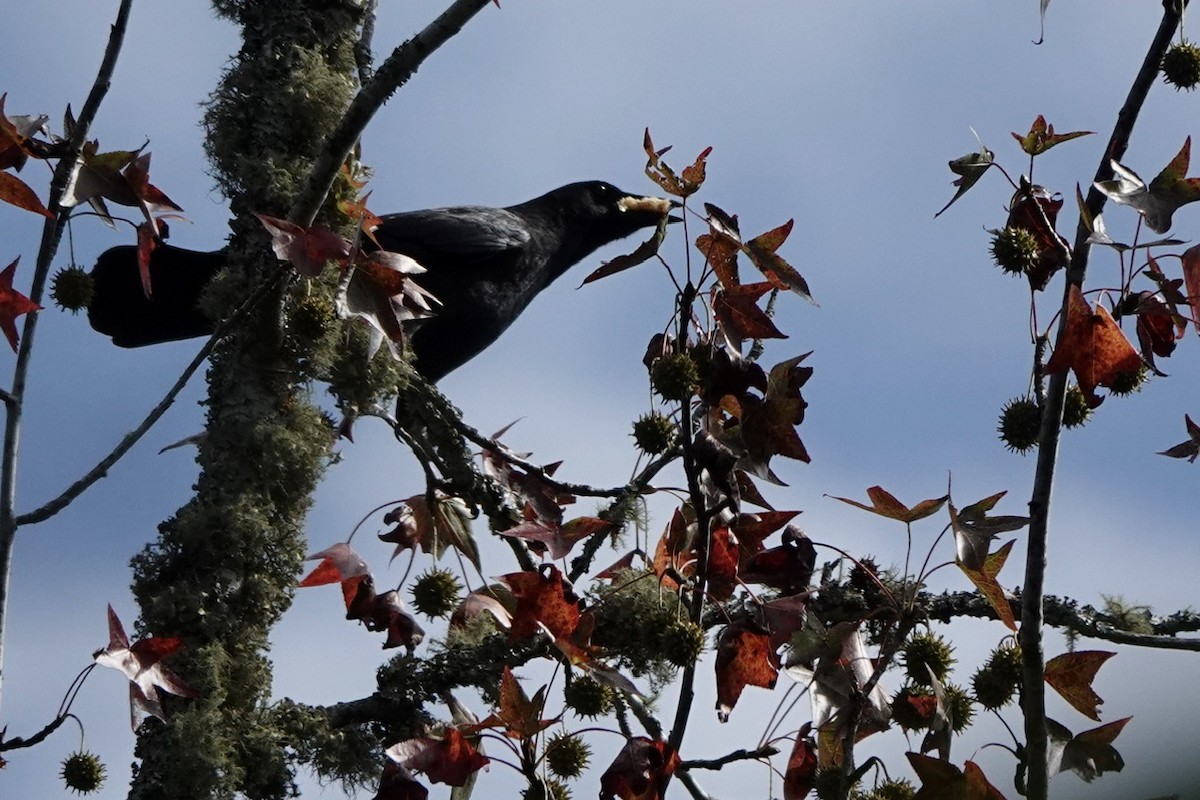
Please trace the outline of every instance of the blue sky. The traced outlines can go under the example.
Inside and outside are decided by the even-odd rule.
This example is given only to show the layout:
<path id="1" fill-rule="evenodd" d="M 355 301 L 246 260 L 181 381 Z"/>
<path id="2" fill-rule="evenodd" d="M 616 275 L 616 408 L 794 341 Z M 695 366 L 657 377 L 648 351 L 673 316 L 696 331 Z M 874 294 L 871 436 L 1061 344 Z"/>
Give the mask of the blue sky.
<path id="1" fill-rule="evenodd" d="M 1097 130 L 1042 157 L 1037 178 L 1068 197 L 1060 230 L 1073 231 L 1072 188 L 1090 180 L 1118 109 L 1158 20 L 1158 3 L 1058 0 L 1049 9 L 1046 44 L 1036 47 L 1037 3 L 666 2 L 611 0 L 556 4 L 509 0 L 485 10 L 382 109 L 363 143 L 374 172 L 372 206 L 378 213 L 458 203 L 511 205 L 570 181 L 603 177 L 630 191 L 655 191 L 642 174 L 641 133 L 646 126 L 679 164 L 712 145 L 705 199 L 740 215 L 743 231 L 756 233 L 795 217 L 796 227 L 782 253 L 805 275 L 821 308 L 785 297 L 778 324 L 792 337 L 767 351 L 776 361 L 812 349 L 808 418 L 800 431 L 814 462 L 777 465 L 788 487 L 770 494 L 777 507 L 800 509 L 809 536 L 893 563 L 903 560 L 903 533 L 824 495 L 858 496 L 879 483 L 907 502 L 943 494 L 948 472 L 964 502 L 1008 488 L 999 512 L 1022 513 L 1035 462 L 1006 452 L 994 434 L 1000 405 L 1025 391 L 1029 366 L 1026 287 L 990 266 L 985 228 L 1003 226 L 1010 189 L 996 172 L 935 222 L 933 215 L 953 193 L 946 161 L 976 148 L 972 127 L 1014 175 L 1027 165 L 1008 132 L 1023 132 L 1040 112 L 1060 130 Z M 576 290 L 579 279 L 616 249 L 601 253 L 545 293 L 496 346 L 440 384 L 473 425 L 487 432 L 521 418 L 506 440 L 546 461 L 564 459 L 563 476 L 597 484 L 623 483 L 634 461 L 628 424 L 651 405 L 640 360 L 648 338 L 666 324 L 672 300 L 670 281 L 652 265 Z M 1184 438 L 1183 413 L 1200 414 L 1195 335 L 1190 333 L 1159 378 L 1133 399 L 1107 401 L 1091 423 L 1064 436 L 1052 524 L 1048 589 L 1096 605 L 1104 592 L 1166 611 L 1197 604 L 1196 467 L 1154 454 Z M 109 601 L 132 624 L 128 561 L 188 496 L 196 468 L 187 450 L 156 451 L 202 427 L 198 383 L 108 478 L 52 521 L 19 532 L 10 611 L 3 716 L 10 735 L 27 735 L 48 721 L 68 683 L 106 638 L 104 608 Z M 204 163 L 199 107 L 238 40 L 202 3 L 161 0 L 137 5 L 112 90 L 93 131 L 107 150 L 151 144 L 154 181 L 185 209 L 193 224 L 173 225 L 173 243 L 205 250 L 221 245 L 226 213 Z M 91 332 L 83 318 L 51 310 L 43 314 L 22 442 L 19 511 L 53 497 L 139 421 L 193 355 L 197 342 L 123 352 Z M 1055 797 L 1200 795 L 1181 765 L 1191 765 L 1200 661 L 1193 655 L 1084 644 L 1119 651 L 1097 679 L 1105 721 L 1134 714 L 1119 743 L 1127 769 L 1088 787 L 1071 774 L 1055 779 Z M 9 113 L 47 113 L 58 120 L 66 103 L 81 105 L 101 56 L 115 2 L 58 0 L 51 15 L 36 3 L 11 10 L 0 33 L 0 75 Z M 301 594 L 276 634 L 277 691 L 313 703 L 369 692 L 379 642 L 341 619 L 336 597 L 317 588 Z M 308 525 L 314 551 L 340 538 L 374 505 L 421 491 L 421 471 L 381 426 L 366 422 L 321 490 Z M 111 773 L 103 798 L 123 797 L 132 745 L 122 678 L 97 673 L 74 706 Z M 1200 135 L 1195 98 L 1155 86 L 1124 162 L 1148 179 L 1170 160 L 1188 135 Z M 773 694 L 750 688 L 724 728 L 711 715 L 712 686 L 705 683 L 684 756 L 709 758 L 756 740 L 787 679 Z M 15 754 L 0 776 L 0 794 L 36 798 L 64 796 L 56 765 L 78 742 L 65 727 L 47 745 Z M 32 271 L 39 225 L 33 216 L 0 208 L 0 264 L 22 255 L 18 286 Z M 441 11 L 436 2 L 384 3 L 375 45 L 383 53 Z M 703 781 L 719 797 L 768 796 L 766 770 L 750 766 Z M 954 630 L 965 680 L 1000 634 L 998 626 L 971 623 Z M 85 219 L 74 227 L 75 258 L 83 265 L 130 236 Z M 355 540 L 384 582 L 399 575 L 368 531 Z M 992 747 L 979 755 L 993 781 L 1011 796 L 1011 763 Z M 1200 209 L 1190 205 L 1175 215 L 1175 236 L 1200 240 Z M 1116 259 L 1097 252 L 1088 286 L 1115 284 Z M 954 750 L 957 761 L 1004 731 L 983 724 Z M 903 737 L 893 731 L 873 743 L 902 772 Z M 1091 724 L 1052 699 L 1052 715 L 1078 732 Z M 1109 208 L 1109 230 L 1129 236 L 1133 212 Z M 1022 535 L 1002 583 L 1019 584 Z M 489 575 L 510 571 L 501 549 L 490 549 Z M 679 264 L 685 244 L 676 231 L 663 252 Z M 607 764 L 614 742 L 598 741 L 596 763 Z M 968 588 L 965 579 L 943 570 L 945 588 Z M 654 536 L 667 520 L 666 501 L 655 508 Z M 931 543 L 941 524 L 918 530 L 918 542 Z M 23 178 L 36 185 L 45 175 L 32 163 Z"/>

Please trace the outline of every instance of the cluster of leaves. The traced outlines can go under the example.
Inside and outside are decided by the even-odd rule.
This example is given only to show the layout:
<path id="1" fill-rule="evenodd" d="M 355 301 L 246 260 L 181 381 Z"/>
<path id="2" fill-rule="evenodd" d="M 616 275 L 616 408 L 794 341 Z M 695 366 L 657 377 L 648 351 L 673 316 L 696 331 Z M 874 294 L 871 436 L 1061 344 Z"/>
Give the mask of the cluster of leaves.
<path id="1" fill-rule="evenodd" d="M 1077 424 L 1105 399 L 1096 389 L 1106 387 L 1109 394 L 1124 395 L 1139 387 L 1148 374 L 1166 377 L 1155 360 L 1170 357 L 1191 322 L 1200 333 L 1200 245 L 1175 254 L 1165 249 L 1183 244 L 1183 240 L 1169 237 L 1139 242 L 1142 224 L 1159 235 L 1169 232 L 1175 210 L 1200 198 L 1200 178 L 1188 178 L 1191 138 L 1148 185 L 1131 168 L 1112 160 L 1113 179 L 1095 182 L 1094 189 L 1117 204 L 1133 208 L 1140 216 L 1132 243 L 1118 241 L 1109 234 L 1102 215 L 1091 215 L 1080 188 L 1075 193 L 1088 244 L 1108 247 L 1119 256 L 1119 284 L 1092 303 L 1078 285 L 1069 286 L 1064 323 L 1049 359 L 1041 360 L 1050 333 L 1039 331 L 1035 304 L 1031 310 L 1031 327 L 1035 332 L 1034 364 L 1031 370 L 1032 393 L 1006 406 L 1001 416 L 1000 436 L 1009 448 L 1022 453 L 1036 445 L 1040 426 L 1043 375 L 1072 371 L 1087 408 L 1063 421 Z M 1056 230 L 1057 216 L 1064 203 L 1062 195 L 1033 182 L 1035 158 L 1065 142 L 1091 134 L 1086 131 L 1059 133 L 1039 115 L 1026 134 L 1011 134 L 1029 158 L 1029 174 L 1012 183 L 1015 189 L 1005 227 L 992 232 L 992 257 L 1004 271 L 1026 277 L 1033 293 L 1045 291 L 1053 277 L 1071 263 L 1071 245 Z M 991 167 L 1000 169 L 991 150 L 982 146 L 978 152 L 949 162 L 952 170 L 960 176 L 952 204 Z M 1160 264 L 1167 258 L 1180 259 L 1181 277 L 1168 278 Z M 1121 327 L 1131 319 L 1136 333 L 1136 348 Z M 1148 288 L 1134 288 L 1138 280 L 1146 281 Z M 1191 453 L 1181 448 L 1182 458 Z"/>

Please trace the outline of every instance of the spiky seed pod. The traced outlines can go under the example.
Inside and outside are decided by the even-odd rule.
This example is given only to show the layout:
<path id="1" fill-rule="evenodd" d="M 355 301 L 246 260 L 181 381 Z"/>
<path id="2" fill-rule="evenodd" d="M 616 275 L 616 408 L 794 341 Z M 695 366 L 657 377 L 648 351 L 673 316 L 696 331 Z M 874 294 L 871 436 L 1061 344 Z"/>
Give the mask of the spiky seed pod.
<path id="1" fill-rule="evenodd" d="M 562 778 L 569 779 L 579 777 L 587 767 L 591 754 L 590 746 L 580 737 L 564 733 L 560 733 L 552 738 L 546 745 L 545 755 L 547 767 L 556 775 Z"/>
<path id="2" fill-rule="evenodd" d="M 916 787 L 906 779 L 889 779 L 878 785 L 869 793 L 861 796 L 862 800 L 913 800 L 916 796 Z"/>
<path id="3" fill-rule="evenodd" d="M 411 590 L 414 609 L 432 619 L 446 616 L 458 606 L 462 587 L 454 574 L 441 568 L 432 568 L 418 577 Z"/>
<path id="4" fill-rule="evenodd" d="M 699 382 L 699 373 L 696 363 L 688 353 L 676 353 L 657 359 L 653 364 L 650 371 L 653 388 L 664 399 L 670 401 L 682 401 L 688 399 L 694 392 Z"/>
<path id="5" fill-rule="evenodd" d="M 814 777 L 813 791 L 818 800 L 834 800 L 843 796 L 841 789 L 843 777 L 840 767 L 832 766 L 827 768 L 819 769 Z"/>
<path id="6" fill-rule="evenodd" d="M 1091 415 L 1092 410 L 1088 405 L 1087 401 L 1082 391 L 1077 384 L 1072 384 L 1067 390 L 1064 401 L 1063 424 L 1066 428 L 1073 428 L 1083 425 Z"/>
<path id="7" fill-rule="evenodd" d="M 921 730 L 929 727 L 932 717 L 926 718 L 910 700 L 917 700 L 932 704 L 933 693 L 931 689 L 910 685 L 904 685 L 892 698 L 891 707 L 893 720 L 905 730 Z"/>
<path id="8" fill-rule="evenodd" d="M 336 318 L 334 306 L 327 298 L 316 295 L 307 295 L 298 299 L 292 307 L 289 316 L 289 331 L 300 340 L 311 342 L 318 340 L 328 331 Z"/>
<path id="9" fill-rule="evenodd" d="M 675 423 L 667 416 L 657 413 L 642 415 L 634 424 L 632 435 L 638 448 L 650 455 L 655 455 L 665 452 L 674 442 L 677 430 Z"/>
<path id="10" fill-rule="evenodd" d="M 1039 251 L 1038 241 L 1032 232 L 1022 227 L 1007 227 L 1002 230 L 994 232 L 990 248 L 991 255 L 997 266 L 1007 273 L 1014 275 L 1024 275 L 1037 267 Z"/>
<path id="11" fill-rule="evenodd" d="M 611 711 L 613 700 L 612 689 L 606 685 L 588 677 L 576 677 L 566 684 L 564 691 L 564 702 L 577 716 L 592 718 L 601 716 Z"/>
<path id="12" fill-rule="evenodd" d="M 960 732 L 970 725 L 974 715 L 974 708 L 971 696 L 961 687 L 948 683 L 945 687 L 945 696 L 951 718 L 951 730 L 956 733 Z"/>
<path id="13" fill-rule="evenodd" d="M 1009 400 L 1002 409 L 998 429 L 1001 439 L 1009 450 L 1023 454 L 1037 445 L 1041 423 L 1041 409 L 1032 397 L 1026 396 Z"/>
<path id="14" fill-rule="evenodd" d="M 103 763 L 96 754 L 86 751 L 79 751 L 70 755 L 62 762 L 61 777 L 65 785 L 73 791 L 80 794 L 88 794 L 98 791 L 103 785 L 106 775 L 106 769 Z"/>
<path id="15" fill-rule="evenodd" d="M 944 681 L 956 660 L 953 656 L 953 648 L 943 637 L 932 633 L 921 633 L 910 637 L 903 650 L 903 662 L 909 679 L 916 685 L 927 686 L 931 684 L 929 676 L 929 670 L 940 680 Z"/>
<path id="16" fill-rule="evenodd" d="M 703 651 L 706 641 L 706 635 L 702 628 L 689 620 L 679 619 L 671 622 L 662 633 L 661 650 L 664 656 L 673 664 L 680 667 L 687 667 L 695 664 Z"/>
<path id="17" fill-rule="evenodd" d="M 1145 365 L 1141 365 L 1135 370 L 1131 370 L 1119 373 L 1115 377 L 1113 383 L 1109 388 L 1111 394 L 1117 396 L 1126 396 L 1141 390 L 1148 377 L 1148 371 Z"/>
<path id="18" fill-rule="evenodd" d="M 848 581 L 851 587 L 866 593 L 878 590 L 878 582 L 879 568 L 877 563 L 871 556 L 861 558 L 853 567 L 849 574 Z"/>
<path id="19" fill-rule="evenodd" d="M 50 293 L 53 300 L 59 307 L 74 313 L 87 308 L 90 304 L 94 296 L 94 280 L 92 276 L 79 267 L 72 266 L 60 270 L 53 276 Z"/>
<path id="20" fill-rule="evenodd" d="M 1018 646 L 1006 645 L 998 648 L 992 653 L 988 661 L 973 675 L 972 682 L 976 701 L 987 710 L 996 710 L 1011 702 L 1021 684 L 1022 679 L 1021 664 L 1021 651 Z"/>
<path id="21" fill-rule="evenodd" d="M 1192 91 L 1200 82 L 1200 47 L 1191 42 L 1184 41 L 1173 45 L 1164 55 L 1161 65 L 1164 81 L 1180 90 Z"/>
<path id="22" fill-rule="evenodd" d="M 540 779 L 535 783 L 531 783 L 523 792 L 521 796 L 522 800 L 571 800 L 570 790 L 562 782 L 551 779 Z"/>

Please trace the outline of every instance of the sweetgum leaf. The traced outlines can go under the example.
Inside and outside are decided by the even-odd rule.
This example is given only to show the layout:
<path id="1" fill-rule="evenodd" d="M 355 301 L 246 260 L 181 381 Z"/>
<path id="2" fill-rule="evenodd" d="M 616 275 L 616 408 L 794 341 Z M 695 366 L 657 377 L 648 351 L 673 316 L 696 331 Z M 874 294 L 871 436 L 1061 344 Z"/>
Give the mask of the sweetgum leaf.
<path id="1" fill-rule="evenodd" d="M 1045 152 L 1060 143 L 1093 134 L 1091 131 L 1077 131 L 1066 133 L 1056 133 L 1053 125 L 1047 123 L 1043 115 L 1039 115 L 1032 124 L 1028 133 L 1022 136 L 1013 131 L 1012 135 L 1028 155 L 1035 156 Z"/>
<path id="2" fill-rule="evenodd" d="M 19 337 L 16 327 L 16 318 L 25 314 L 41 310 L 41 306 L 35 303 L 26 296 L 14 289 L 12 285 L 19 259 L 18 255 L 0 274 L 0 327 L 15 353 L 17 349 Z"/>
<path id="3" fill-rule="evenodd" d="M 948 162 L 950 170 L 960 177 L 953 181 L 952 185 L 958 187 L 956 193 L 946 205 L 935 214 L 935 219 L 952 205 L 974 185 L 992 165 L 994 161 L 994 153 L 980 142 L 980 150 L 975 153 L 970 153 Z"/>
<path id="4" fill-rule="evenodd" d="M 1158 453 L 1158 454 L 1174 458 L 1187 458 L 1190 463 L 1194 463 L 1200 453 L 1200 426 L 1193 422 L 1189 415 L 1185 414 L 1185 423 L 1189 439 Z"/>
<path id="5" fill-rule="evenodd" d="M 912 523 L 936 513 L 949 498 L 948 495 L 943 497 L 923 500 L 910 509 L 881 487 L 874 486 L 867 489 L 867 494 L 873 505 L 869 506 L 848 498 L 832 496 L 832 498 L 884 517 L 907 523 Z"/>
<path id="6" fill-rule="evenodd" d="M 770 689 L 774 687 L 778 676 L 778 658 L 771 647 L 769 634 L 749 620 L 742 620 L 725 627 L 718 639 L 715 667 L 717 688 L 717 715 L 721 722 L 727 721 L 745 686 L 751 685 Z"/>
<path id="7" fill-rule="evenodd" d="M 1098 706 L 1104 702 L 1094 691 L 1091 685 L 1100 667 L 1117 653 L 1106 651 L 1073 651 L 1055 657 L 1045 663 L 1044 680 L 1052 687 L 1078 711 L 1091 719 L 1099 721 Z"/>
<path id="8" fill-rule="evenodd" d="M 1008 596 L 996 579 L 1016 540 L 1011 540 L 996 551 L 986 556 L 982 565 L 977 570 L 968 568 L 960 559 L 958 565 L 995 610 L 1004 624 L 1011 630 L 1016 631 L 1017 627 Z"/>
<path id="9" fill-rule="evenodd" d="M 1047 374 L 1071 369 L 1090 406 L 1094 408 L 1103 401 L 1095 392 L 1097 386 L 1111 387 L 1120 374 L 1138 370 L 1142 364 L 1142 358 L 1130 343 L 1107 310 L 1099 303 L 1093 312 L 1078 286 L 1072 286 L 1068 298 L 1066 327 L 1045 367 Z"/>

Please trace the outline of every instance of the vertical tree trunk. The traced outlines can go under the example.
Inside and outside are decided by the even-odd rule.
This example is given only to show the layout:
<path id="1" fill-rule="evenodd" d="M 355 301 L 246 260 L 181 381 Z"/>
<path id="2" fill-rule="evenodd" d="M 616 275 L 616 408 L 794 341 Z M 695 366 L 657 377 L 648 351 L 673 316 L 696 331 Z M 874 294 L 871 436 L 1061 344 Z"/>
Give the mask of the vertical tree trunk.
<path id="1" fill-rule="evenodd" d="M 266 655 L 269 630 L 288 606 L 304 547 L 302 524 L 328 452 L 331 429 L 305 395 L 299 360 L 280 332 L 278 305 L 268 302 L 232 337 L 214 350 L 208 375 L 206 435 L 199 449 L 200 472 L 195 497 L 160 527 L 160 538 L 135 559 L 135 594 L 142 608 L 142 625 L 158 635 L 183 636 L 188 645 L 181 671 L 203 697 L 172 712 L 170 727 L 150 722 L 141 728 L 137 753 L 141 760 L 130 796 L 141 798 L 288 797 L 292 775 L 279 734 L 263 710 L 270 693 L 271 671 Z M 325 0 L 214 0 L 214 8 L 243 27 L 243 44 L 207 105 L 206 144 L 217 178 L 236 215 L 229 275 L 220 278 L 206 301 L 218 313 L 227 313 L 275 264 L 258 223 L 247 212 L 285 214 L 322 143 L 347 106 L 355 88 L 355 46 L 363 12 L 357 3 Z"/>

